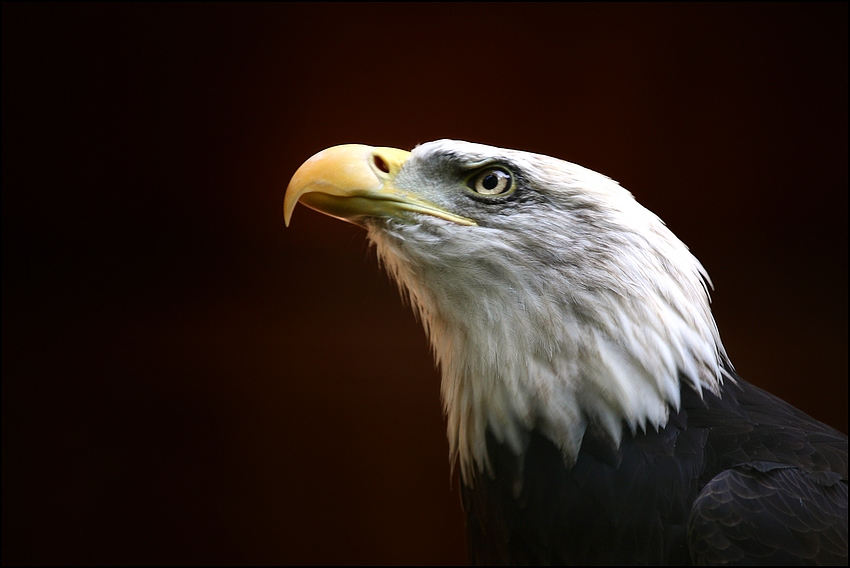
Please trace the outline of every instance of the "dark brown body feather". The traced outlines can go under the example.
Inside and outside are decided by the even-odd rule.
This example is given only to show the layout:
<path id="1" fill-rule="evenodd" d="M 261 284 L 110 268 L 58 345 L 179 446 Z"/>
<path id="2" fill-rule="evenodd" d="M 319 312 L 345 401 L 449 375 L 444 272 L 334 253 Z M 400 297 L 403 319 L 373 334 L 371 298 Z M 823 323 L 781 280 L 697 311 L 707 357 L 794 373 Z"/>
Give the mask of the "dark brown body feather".
<path id="1" fill-rule="evenodd" d="M 848 438 L 757 387 L 738 379 L 736 385 L 727 380 L 719 397 L 706 392 L 704 400 L 688 387 L 683 387 L 681 408 L 660 431 L 626 436 L 618 449 L 590 427 L 574 466 L 567 468 L 556 446 L 538 431 L 527 432 L 525 451 L 520 456 L 488 435 L 488 448 L 493 472 L 477 473 L 470 487 L 462 485 L 463 504 L 467 514 L 470 561 L 482 564 L 847 564 L 848 498 Z"/>

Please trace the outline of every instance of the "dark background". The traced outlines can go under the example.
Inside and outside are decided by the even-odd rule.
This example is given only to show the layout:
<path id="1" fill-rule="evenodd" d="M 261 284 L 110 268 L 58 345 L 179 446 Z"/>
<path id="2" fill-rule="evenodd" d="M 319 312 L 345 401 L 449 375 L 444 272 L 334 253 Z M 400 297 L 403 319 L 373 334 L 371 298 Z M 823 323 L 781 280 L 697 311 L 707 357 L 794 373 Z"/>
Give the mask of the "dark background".
<path id="1" fill-rule="evenodd" d="M 362 230 L 299 207 L 285 231 L 281 209 L 288 178 L 307 157 L 328 146 L 353 142 L 409 148 L 435 138 L 457 138 L 549 154 L 595 169 L 618 180 L 664 220 L 703 262 L 715 282 L 715 314 L 731 358 L 744 377 L 847 432 L 847 3 L 823 5 L 92 5 L 2 4 L 3 469 L 3 563 L 465 563 L 464 525 L 455 478 L 451 480 L 437 374 L 422 331 L 367 248 Z"/>

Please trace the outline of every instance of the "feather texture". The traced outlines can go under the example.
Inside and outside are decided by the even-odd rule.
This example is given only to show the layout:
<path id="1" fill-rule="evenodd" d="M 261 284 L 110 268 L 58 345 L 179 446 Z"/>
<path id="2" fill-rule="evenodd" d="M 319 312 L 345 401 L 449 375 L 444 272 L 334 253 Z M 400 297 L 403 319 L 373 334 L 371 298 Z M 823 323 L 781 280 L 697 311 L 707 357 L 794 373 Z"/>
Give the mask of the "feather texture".
<path id="1" fill-rule="evenodd" d="M 568 463 L 576 458 L 588 421 L 599 424 L 617 444 L 624 420 L 631 432 L 665 426 L 670 408 L 679 408 L 680 375 L 695 389 L 719 392 L 727 359 L 709 308 L 708 278 L 700 263 L 657 217 L 637 203 L 630 193 L 609 178 L 574 164 L 544 156 L 455 141 L 439 141 L 416 147 L 395 182 L 478 222 L 478 227 L 463 227 L 425 215 L 412 222 L 376 218 L 367 225 L 380 259 L 408 298 L 424 324 L 443 375 L 442 387 L 450 444 L 459 459 L 463 478 L 469 481 L 474 467 L 484 468 L 487 462 L 486 431 L 520 451 L 523 431 L 535 426 L 554 442 Z M 473 201 L 458 191 L 467 172 L 492 162 L 512 171 L 518 186 L 513 199 L 496 203 Z"/>

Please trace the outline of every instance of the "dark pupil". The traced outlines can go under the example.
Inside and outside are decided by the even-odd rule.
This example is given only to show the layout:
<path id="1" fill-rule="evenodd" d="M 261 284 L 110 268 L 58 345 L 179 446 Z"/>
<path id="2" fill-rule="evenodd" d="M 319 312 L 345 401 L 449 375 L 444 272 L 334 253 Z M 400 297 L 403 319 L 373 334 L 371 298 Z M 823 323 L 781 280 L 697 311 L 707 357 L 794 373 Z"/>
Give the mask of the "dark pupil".
<path id="1" fill-rule="evenodd" d="M 482 180 L 482 184 L 485 189 L 489 190 L 493 190 L 498 184 L 499 180 L 497 176 L 493 174 L 489 174 Z"/>

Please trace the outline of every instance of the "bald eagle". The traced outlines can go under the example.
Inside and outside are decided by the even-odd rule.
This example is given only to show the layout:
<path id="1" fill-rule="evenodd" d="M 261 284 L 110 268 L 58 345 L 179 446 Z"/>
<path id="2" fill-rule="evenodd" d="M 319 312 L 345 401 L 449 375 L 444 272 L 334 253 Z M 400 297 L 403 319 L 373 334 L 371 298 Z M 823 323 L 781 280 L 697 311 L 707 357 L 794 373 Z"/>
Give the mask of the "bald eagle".
<path id="1" fill-rule="evenodd" d="M 660 220 L 613 180 L 577 165 L 546 156 L 458 141 L 442 140 L 417 146 L 413 151 L 358 145 L 334 146 L 311 157 L 295 173 L 285 195 L 284 213 L 287 226 L 297 202 L 365 228 L 380 260 L 422 320 L 442 374 L 442 394 L 452 458 L 459 463 L 471 563 L 484 564 L 847 564 L 848 437 L 740 378 L 729 361 L 709 307 L 708 276 L 699 262 Z"/>

